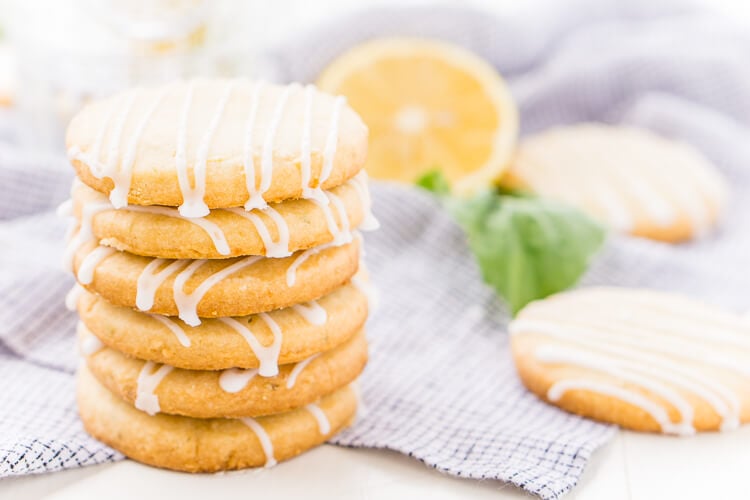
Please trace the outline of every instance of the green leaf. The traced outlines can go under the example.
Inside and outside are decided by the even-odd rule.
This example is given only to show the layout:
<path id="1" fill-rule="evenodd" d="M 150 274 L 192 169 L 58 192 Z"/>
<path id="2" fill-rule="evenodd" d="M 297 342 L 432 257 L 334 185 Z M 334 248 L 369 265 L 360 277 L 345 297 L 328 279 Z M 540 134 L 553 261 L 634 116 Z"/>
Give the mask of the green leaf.
<path id="1" fill-rule="evenodd" d="M 446 197 L 442 201 L 466 232 L 469 244 L 478 261 L 484 278 L 505 300 L 514 314 L 531 301 L 539 299 L 573 286 L 588 267 L 590 260 L 604 242 L 606 232 L 600 225 L 578 210 L 563 204 L 527 195 L 506 195 L 488 190 L 468 199 Z M 447 183 L 442 175 L 432 172 L 428 185 L 439 187 L 435 191 L 443 190 Z"/>
<path id="2" fill-rule="evenodd" d="M 450 187 L 447 180 L 440 170 L 434 169 L 421 176 L 416 182 L 417 185 L 427 190 L 440 197 L 450 195 Z"/>

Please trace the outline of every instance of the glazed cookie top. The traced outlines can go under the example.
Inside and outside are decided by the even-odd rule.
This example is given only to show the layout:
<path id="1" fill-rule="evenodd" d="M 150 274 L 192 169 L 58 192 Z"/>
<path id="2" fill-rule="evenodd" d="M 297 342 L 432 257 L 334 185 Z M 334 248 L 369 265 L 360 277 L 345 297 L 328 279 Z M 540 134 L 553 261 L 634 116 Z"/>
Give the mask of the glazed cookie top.
<path id="1" fill-rule="evenodd" d="M 750 420 L 750 324 L 740 317 L 694 300 L 663 292 L 622 288 L 589 288 L 560 294 L 528 305 L 510 325 L 513 351 L 521 378 L 531 390 L 549 401 L 580 414 L 635 429 L 685 435 L 700 430 L 727 430 Z"/>
<path id="2" fill-rule="evenodd" d="M 510 187 L 523 189 L 576 206 L 615 229 L 632 234 L 665 241 L 680 241 L 700 235 L 716 222 L 726 199 L 726 185 L 716 168 L 694 149 L 685 144 L 665 139 L 645 130 L 596 124 L 583 124 L 552 129 L 523 140 L 512 166 L 503 182 Z"/>
<path id="3" fill-rule="evenodd" d="M 108 194 L 116 209 L 129 204 L 179 206 L 180 213 L 188 218 L 208 215 L 209 209 L 243 206 L 247 209 L 264 208 L 268 202 L 300 197 L 323 200 L 321 191 L 341 184 L 363 168 L 367 149 L 367 128 L 342 97 L 335 97 L 318 91 L 315 87 L 296 84 L 281 86 L 239 79 L 198 79 L 152 88 L 136 88 L 92 103 L 74 117 L 68 128 L 66 141 L 69 155 L 80 179 L 94 189 Z"/>

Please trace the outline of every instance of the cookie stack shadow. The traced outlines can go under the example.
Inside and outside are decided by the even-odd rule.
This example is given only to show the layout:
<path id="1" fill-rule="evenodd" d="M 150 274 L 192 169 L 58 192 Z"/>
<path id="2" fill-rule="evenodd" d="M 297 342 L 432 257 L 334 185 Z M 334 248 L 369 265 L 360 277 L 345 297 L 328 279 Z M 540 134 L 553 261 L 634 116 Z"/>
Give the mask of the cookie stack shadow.
<path id="1" fill-rule="evenodd" d="M 70 124 L 67 140 L 70 158 L 78 177 L 62 212 L 75 217 L 65 260 L 78 281 L 66 303 L 79 312 L 79 348 L 84 359 L 78 377 L 78 405 L 83 424 L 91 435 L 134 459 L 155 466 L 187 471 L 215 471 L 272 465 L 322 443 L 353 421 L 358 403 L 352 386 L 368 360 L 364 327 L 368 312 L 368 283 L 360 264 L 362 240 L 358 229 L 375 229 L 364 166 L 368 130 L 342 98 L 326 95 L 311 86 L 278 86 L 241 80 L 194 80 L 156 88 L 131 90 L 87 106 Z"/>

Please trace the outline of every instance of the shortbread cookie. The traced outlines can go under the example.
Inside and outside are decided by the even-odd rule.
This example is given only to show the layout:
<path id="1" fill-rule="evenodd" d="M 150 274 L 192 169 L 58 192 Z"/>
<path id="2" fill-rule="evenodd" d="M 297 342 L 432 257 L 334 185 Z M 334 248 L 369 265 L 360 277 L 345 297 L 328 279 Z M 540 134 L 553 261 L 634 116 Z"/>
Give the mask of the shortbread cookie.
<path id="1" fill-rule="evenodd" d="M 132 89 L 88 105 L 72 119 L 67 132 L 67 145 L 70 158 L 81 180 L 96 190 L 108 194 L 116 209 L 129 204 L 179 206 L 180 213 L 188 218 L 206 216 L 211 208 L 239 207 L 262 208 L 267 203 L 293 198 L 322 198 L 321 189 L 330 189 L 343 183 L 363 168 L 367 149 L 367 128 L 342 97 L 334 97 L 318 91 L 312 86 L 291 85 L 281 86 L 244 80 L 200 79 L 166 85 L 161 87 Z"/>
<path id="2" fill-rule="evenodd" d="M 259 418 L 225 419 L 197 419 L 188 417 L 160 414 L 152 416 L 129 405 L 111 393 L 96 380 L 84 366 L 79 370 L 77 390 L 79 412 L 85 428 L 91 435 L 135 460 L 153 466 L 189 472 L 212 472 L 273 465 L 280 461 L 291 458 L 327 440 L 352 421 L 356 411 L 356 396 L 348 386 L 312 404 L 289 412 Z"/>
<path id="3" fill-rule="evenodd" d="M 615 229 L 635 235 L 671 242 L 675 242 L 701 235 L 717 222 L 726 199 L 726 186 L 717 169 L 692 147 L 660 137 L 644 130 L 593 124 L 584 124 L 549 130 L 523 140 L 512 166 L 503 181 L 507 186 L 528 190 L 536 194 L 565 202 L 577 207 Z"/>
<path id="4" fill-rule="evenodd" d="M 75 254 L 73 269 L 79 283 L 90 291 L 97 293 L 114 305 L 136 308 L 142 311 L 179 317 L 192 327 L 200 324 L 200 317 L 239 316 L 277 309 L 320 298 L 345 283 L 356 273 L 359 261 L 359 240 L 342 246 L 322 246 L 298 252 L 289 257 L 276 259 L 255 256 L 216 260 L 174 260 L 143 257 L 90 243 L 82 246 Z"/>
<path id="5" fill-rule="evenodd" d="M 345 342 L 361 330 L 367 318 L 368 306 L 366 295 L 352 284 L 348 284 L 317 300 L 270 312 L 266 314 L 231 318 L 204 319 L 199 326 L 191 327 L 178 319 L 135 311 L 129 308 L 112 305 L 97 295 L 84 292 L 78 300 L 78 309 L 82 323 L 106 345 L 134 357 L 192 370 L 219 370 L 236 367 L 248 369 L 258 368 L 262 360 L 272 356 L 272 363 L 286 364 L 300 362 L 318 353 L 333 349 Z M 278 352 L 273 348 L 278 341 Z"/>
<path id="6" fill-rule="evenodd" d="M 740 423 L 750 422 L 750 323 L 740 317 L 690 299 L 667 293 L 627 288 L 589 288 L 560 294 L 531 304 L 522 310 L 510 326 L 512 348 L 520 377 L 527 388 L 542 398 L 568 411 L 635 430 L 684 435 L 698 431 L 735 429 Z"/>
<path id="7" fill-rule="evenodd" d="M 150 414 L 161 412 L 199 418 L 238 417 L 254 417 L 284 412 L 313 402 L 351 383 L 361 372 L 367 360 L 367 344 L 363 331 L 331 351 L 316 354 L 299 362 L 280 366 L 276 376 L 262 377 L 257 369 L 246 370 L 234 368 L 220 371 L 185 370 L 132 358 L 108 347 L 103 347 L 87 355 L 87 365 L 92 374 L 107 388 L 125 401 Z M 86 333 L 82 332 L 82 346 L 86 346 Z"/>
<path id="8" fill-rule="evenodd" d="M 370 200 L 365 172 L 363 171 L 345 184 L 324 193 L 330 203 L 324 204 L 314 200 L 289 200 L 274 204 L 263 210 L 246 211 L 240 207 L 212 210 L 208 216 L 201 218 L 185 218 L 173 207 L 150 207 L 131 205 L 122 209 L 114 209 L 106 196 L 82 184 L 74 188 L 72 210 L 80 224 L 90 226 L 88 231 L 103 245 L 145 256 L 179 259 L 189 258 L 222 258 L 251 255 L 262 255 L 270 257 L 285 257 L 296 251 L 318 246 L 347 238 L 352 229 L 362 225 L 362 229 L 376 228 L 377 224 L 370 211 Z"/>

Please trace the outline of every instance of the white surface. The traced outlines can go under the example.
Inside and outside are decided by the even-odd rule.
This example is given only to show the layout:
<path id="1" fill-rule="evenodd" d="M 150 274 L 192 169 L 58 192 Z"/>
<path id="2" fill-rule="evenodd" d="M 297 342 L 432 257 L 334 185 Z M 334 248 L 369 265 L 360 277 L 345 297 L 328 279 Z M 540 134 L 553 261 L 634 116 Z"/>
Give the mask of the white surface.
<path id="1" fill-rule="evenodd" d="M 417 461 L 390 451 L 348 449 L 324 446 L 271 469 L 212 475 L 192 475 L 158 470 L 129 461 L 56 473 L 0 481 L 0 498 L 18 499 L 37 498 L 59 499 L 116 498 L 165 499 L 291 498 L 310 500 L 328 498 L 376 499 L 420 498 L 441 499 L 483 498 L 502 499 L 526 498 L 530 496 L 513 487 L 494 481 L 479 482 L 448 477 L 426 467 Z M 750 498 L 750 482 L 745 479 L 750 469 L 750 425 L 738 431 L 722 434 L 707 434 L 689 438 L 677 438 L 622 432 L 608 445 L 595 453 L 579 484 L 567 498 L 579 500 L 661 499 Z M 740 0 L 702 1 L 743 21 L 750 19 L 750 3 Z M 347 2 L 337 1 L 329 9 L 315 3 L 314 13 L 293 8 L 304 25 L 343 9 Z M 486 2 L 471 2 L 505 11 L 517 3 L 508 1 Z M 370 0 L 376 4 L 394 3 L 386 0 Z M 290 20 L 286 18 L 284 27 L 287 32 Z"/>
<path id="2" fill-rule="evenodd" d="M 475 481 L 455 478 L 438 473 L 415 460 L 390 451 L 349 449 L 326 445 L 274 468 L 209 475 L 195 475 L 159 470 L 128 461 L 44 475 L 0 481 L 0 498 L 18 499 L 39 498 L 59 500 L 136 498 L 140 500 L 174 498 L 182 500 L 203 499 L 256 498 L 263 494 L 265 499 L 288 498 L 311 500 L 335 498 L 364 499 L 428 498 L 432 500 L 473 498 L 497 500 L 527 498 L 531 496 L 511 486 L 495 481 Z M 750 498 L 750 483 L 745 479 L 750 467 L 750 425 L 738 431 L 722 434 L 708 433 L 689 438 L 682 438 L 622 432 L 610 444 L 596 452 L 577 487 L 566 498 L 578 500 L 643 500 L 677 498 L 685 500 L 715 498 Z"/>

